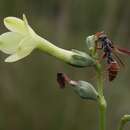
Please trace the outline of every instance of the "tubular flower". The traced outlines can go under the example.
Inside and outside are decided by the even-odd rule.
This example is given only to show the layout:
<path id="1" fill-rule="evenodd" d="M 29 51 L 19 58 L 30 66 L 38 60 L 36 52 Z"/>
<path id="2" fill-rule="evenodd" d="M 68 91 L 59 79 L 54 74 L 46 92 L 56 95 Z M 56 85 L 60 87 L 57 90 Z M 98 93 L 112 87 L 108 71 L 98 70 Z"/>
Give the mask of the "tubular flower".
<path id="1" fill-rule="evenodd" d="M 34 30 L 29 25 L 25 15 L 23 13 L 23 19 L 21 19 L 14 17 L 6 17 L 4 20 L 4 24 L 9 31 L 1 35 L 0 36 L 0 50 L 5 53 L 10 55 L 5 60 L 5 62 L 14 62 L 19 60 L 27 56 L 36 48 L 57 58 L 71 65 L 78 67 L 82 67 L 91 66 L 95 65 L 95 62 L 93 58 L 86 53 L 76 50 L 66 50 L 58 47 L 53 44 L 45 39 L 36 34 Z"/>

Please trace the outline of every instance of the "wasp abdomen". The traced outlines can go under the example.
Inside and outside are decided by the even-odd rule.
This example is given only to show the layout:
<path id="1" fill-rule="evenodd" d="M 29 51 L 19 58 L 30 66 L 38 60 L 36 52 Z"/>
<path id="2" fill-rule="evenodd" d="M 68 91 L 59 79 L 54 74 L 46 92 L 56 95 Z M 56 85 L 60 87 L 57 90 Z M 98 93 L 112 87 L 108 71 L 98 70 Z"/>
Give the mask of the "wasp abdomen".
<path id="1" fill-rule="evenodd" d="M 118 63 L 115 61 L 114 61 L 110 63 L 108 68 L 109 76 L 109 81 L 113 81 L 116 77 L 118 73 L 120 68 Z"/>

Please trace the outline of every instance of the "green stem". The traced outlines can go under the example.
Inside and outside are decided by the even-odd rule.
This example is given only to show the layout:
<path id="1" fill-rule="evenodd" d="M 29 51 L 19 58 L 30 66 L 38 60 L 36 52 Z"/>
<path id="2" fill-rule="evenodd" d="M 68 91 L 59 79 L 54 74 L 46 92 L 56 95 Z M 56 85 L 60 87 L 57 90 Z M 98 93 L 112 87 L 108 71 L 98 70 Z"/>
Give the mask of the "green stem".
<path id="1" fill-rule="evenodd" d="M 40 43 L 38 47 L 38 48 L 46 53 L 48 53 L 48 54 L 53 56 L 57 58 L 66 62 L 69 62 L 71 60 L 72 56 L 73 55 L 75 54 L 71 51 L 60 48 L 56 46 L 47 40 L 40 37 L 38 37 L 39 43 Z"/>
<path id="2" fill-rule="evenodd" d="M 121 119 L 120 124 L 118 130 L 123 130 L 125 124 L 129 121 L 130 121 L 130 115 L 124 115 Z"/>
<path id="3" fill-rule="evenodd" d="M 102 75 L 101 66 L 100 64 L 97 64 L 96 68 L 97 74 L 97 84 L 99 96 L 98 102 L 99 106 L 99 130 L 106 130 L 106 110 L 107 106 L 106 101 L 103 94 L 103 79 Z"/>
<path id="4" fill-rule="evenodd" d="M 57 58 L 58 59 L 63 61 L 67 63 L 76 67 L 82 67 L 91 66 L 95 66 L 95 60 L 93 60 L 93 58 L 86 53 L 78 51 L 79 50 L 69 50 L 71 51 L 63 49 L 56 46 L 50 42 L 37 35 L 36 36 L 36 41 L 38 44 L 37 48 L 44 52 Z"/>

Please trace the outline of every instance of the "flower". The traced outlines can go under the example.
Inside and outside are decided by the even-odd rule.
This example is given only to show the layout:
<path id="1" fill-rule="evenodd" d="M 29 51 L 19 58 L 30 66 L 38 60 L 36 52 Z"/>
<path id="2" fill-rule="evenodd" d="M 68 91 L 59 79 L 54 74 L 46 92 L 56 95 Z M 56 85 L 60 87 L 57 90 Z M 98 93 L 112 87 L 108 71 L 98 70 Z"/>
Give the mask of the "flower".
<path id="1" fill-rule="evenodd" d="M 4 24 L 9 31 L 9 32 L 4 33 L 1 35 L 0 36 L 0 50 L 5 53 L 10 55 L 5 60 L 5 62 L 14 62 L 19 60 L 22 59 L 27 56 L 35 49 L 39 49 L 44 52 L 57 58 L 71 65 L 78 67 L 82 67 L 91 66 L 95 65 L 95 60 L 90 56 L 86 53 L 76 50 L 66 50 L 58 47 L 53 44 L 47 40 L 41 37 L 37 34 L 35 32 L 30 26 L 28 23 L 26 16 L 23 13 L 23 19 L 21 19 L 14 17 L 6 17 L 4 20 Z"/>
<path id="2" fill-rule="evenodd" d="M 14 62 L 23 58 L 29 55 L 32 51 L 38 45 L 36 41 L 36 39 L 37 35 L 29 25 L 28 23 L 25 15 L 23 15 L 23 20 L 19 19 L 15 17 L 6 17 L 4 20 L 4 24 L 10 32 L 7 32 L 1 35 L 0 36 L 0 50 L 5 53 L 8 54 L 10 54 L 10 56 L 5 59 L 5 62 Z"/>

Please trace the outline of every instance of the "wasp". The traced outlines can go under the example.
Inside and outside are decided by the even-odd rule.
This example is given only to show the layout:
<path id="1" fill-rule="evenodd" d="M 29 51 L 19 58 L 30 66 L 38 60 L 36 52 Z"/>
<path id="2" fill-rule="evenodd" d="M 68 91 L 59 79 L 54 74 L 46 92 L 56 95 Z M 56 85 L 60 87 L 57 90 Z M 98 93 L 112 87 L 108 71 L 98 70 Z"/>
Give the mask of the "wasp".
<path id="1" fill-rule="evenodd" d="M 103 52 L 102 57 L 100 58 L 108 60 L 107 61 L 108 68 L 107 69 L 109 77 L 109 81 L 113 81 L 116 77 L 118 73 L 120 70 L 120 65 L 123 65 L 124 67 L 124 64 L 121 59 L 120 59 L 116 53 L 122 54 L 126 54 L 130 56 L 130 51 L 124 48 L 115 47 L 117 46 L 115 45 L 114 44 L 108 37 L 107 34 L 103 31 L 101 32 L 97 32 L 95 35 L 97 38 L 96 42 L 95 40 L 96 49 L 101 49 Z"/>

